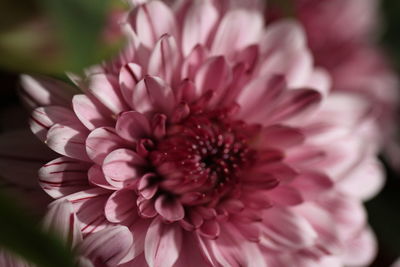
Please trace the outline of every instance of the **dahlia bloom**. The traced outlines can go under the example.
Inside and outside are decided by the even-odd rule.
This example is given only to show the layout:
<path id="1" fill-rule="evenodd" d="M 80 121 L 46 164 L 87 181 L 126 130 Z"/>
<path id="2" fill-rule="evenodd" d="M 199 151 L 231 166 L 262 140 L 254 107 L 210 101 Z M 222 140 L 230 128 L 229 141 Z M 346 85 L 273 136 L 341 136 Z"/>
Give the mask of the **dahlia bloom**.
<path id="1" fill-rule="evenodd" d="M 39 169 L 39 183 L 48 194 L 56 199 L 46 219 L 48 227 L 61 229 L 65 237 L 74 236 L 72 247 L 79 247 L 86 263 L 96 266 L 229 266 L 361 266 L 370 263 L 375 253 L 374 237 L 367 225 L 362 200 L 370 198 L 378 191 L 383 181 L 381 168 L 375 157 L 377 146 L 368 139 L 374 133 L 368 104 L 350 94 L 330 92 L 330 78 L 324 70 L 315 67 L 301 27 L 294 21 L 282 20 L 264 28 L 263 15 L 256 3 L 243 5 L 238 1 L 182 1 L 172 7 L 160 1 L 151 1 L 134 7 L 122 25 L 130 43 L 116 60 L 91 68 L 85 77 L 70 76 L 83 92 L 74 95 L 73 89 L 54 80 L 27 76 L 22 77 L 24 102 L 35 108 L 31 115 L 30 128 L 48 147 L 61 155 Z"/>

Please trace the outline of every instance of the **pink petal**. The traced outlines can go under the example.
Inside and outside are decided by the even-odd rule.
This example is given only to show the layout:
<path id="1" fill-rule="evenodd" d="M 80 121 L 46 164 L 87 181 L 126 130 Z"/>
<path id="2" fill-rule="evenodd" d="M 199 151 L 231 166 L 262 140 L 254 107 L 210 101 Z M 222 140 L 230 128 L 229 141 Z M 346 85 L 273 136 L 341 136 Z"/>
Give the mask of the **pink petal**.
<path id="1" fill-rule="evenodd" d="M 181 71 L 181 77 L 184 79 L 188 79 L 193 80 L 200 67 L 201 67 L 207 58 L 208 54 L 206 48 L 200 45 L 196 45 L 190 53 L 184 60 L 182 64 Z M 185 82 L 185 80 L 182 81 Z"/>
<path id="2" fill-rule="evenodd" d="M 325 197 L 318 199 L 318 204 L 323 208 L 329 212 L 335 221 L 339 236 L 344 239 L 355 234 L 365 225 L 366 221 L 366 212 L 364 207 L 359 200 L 349 196 L 336 192 L 329 195 L 325 195 Z"/>
<path id="3" fill-rule="evenodd" d="M 149 60 L 148 70 L 148 74 L 153 76 L 157 76 L 168 82 L 170 82 L 173 77 L 176 68 L 179 61 L 179 56 L 180 56 L 175 39 L 169 35 L 164 35 L 156 44 L 154 50 L 153 50 Z"/>
<path id="4" fill-rule="evenodd" d="M 304 201 L 301 195 L 296 189 L 291 186 L 290 186 L 281 185 L 269 191 L 268 192 L 268 197 L 274 202 L 280 205 L 287 206 L 293 206 L 301 204 Z"/>
<path id="5" fill-rule="evenodd" d="M 88 87 L 88 91 L 94 95 L 100 102 L 112 112 L 116 115 L 123 111 L 127 110 L 128 108 L 122 97 L 121 93 L 119 89 L 119 84 L 115 77 L 110 75 L 100 74 L 95 74 L 89 77 Z"/>
<path id="6" fill-rule="evenodd" d="M 184 210 L 182 205 L 178 199 L 174 198 L 171 199 L 167 196 L 163 194 L 163 195 L 159 196 L 156 201 L 155 204 L 155 208 L 156 210 L 165 220 L 173 222 L 174 221 L 178 221 L 184 218 Z"/>
<path id="7" fill-rule="evenodd" d="M 362 162 L 359 166 L 356 167 L 348 174 L 338 183 L 338 187 L 341 191 L 353 196 L 361 199 L 364 201 L 368 200 L 375 196 L 382 188 L 384 186 L 385 178 L 383 167 L 381 163 L 371 156 L 367 156 L 368 158 Z"/>
<path id="8" fill-rule="evenodd" d="M 197 240 L 194 238 L 192 234 L 183 234 L 182 248 L 185 248 L 184 253 L 180 253 L 179 257 L 177 261 L 174 266 L 175 267 L 189 267 L 187 266 L 196 267 L 208 267 L 212 266 L 210 262 L 207 261 L 203 255 L 204 253 L 200 247 Z"/>
<path id="9" fill-rule="evenodd" d="M 111 222 L 116 223 L 122 223 L 128 220 L 131 222 L 138 218 L 137 210 L 136 205 L 136 200 L 137 198 L 135 192 L 131 190 L 120 190 L 113 193 L 107 201 L 105 205 L 105 215 L 107 219 Z"/>
<path id="10" fill-rule="evenodd" d="M 195 81 L 197 91 L 196 93 L 197 97 L 201 97 L 205 93 L 212 90 L 216 94 L 213 99 L 214 103 L 218 101 L 223 95 L 227 86 L 229 83 L 231 78 L 231 74 L 229 66 L 224 57 L 220 56 L 218 57 L 213 57 L 204 63 L 196 74 Z"/>
<path id="11" fill-rule="evenodd" d="M 99 104 L 96 105 L 96 103 L 86 95 L 74 95 L 72 102 L 74 111 L 76 115 L 79 119 L 89 130 L 93 130 L 96 128 L 104 126 L 112 126 L 113 122 L 110 112 L 108 112 Z M 105 115 L 110 115 L 108 116 Z"/>
<path id="12" fill-rule="evenodd" d="M 113 128 L 109 127 L 104 127 L 102 128 L 98 128 L 91 132 L 88 136 L 86 140 L 86 151 L 89 158 L 99 165 L 103 164 L 105 157 L 114 150 L 121 148 L 127 145 L 118 135 Z"/>
<path id="13" fill-rule="evenodd" d="M 178 258 L 180 254 L 182 243 L 182 231 L 178 225 L 172 224 L 165 224 L 159 219 L 155 219 L 151 224 L 147 233 L 145 240 L 145 254 L 146 260 L 150 267 L 170 267 L 174 265 Z"/>
<path id="14" fill-rule="evenodd" d="M 70 245 L 74 247 L 82 241 L 82 235 L 80 231 L 80 227 L 76 217 L 74 211 L 72 204 L 68 201 L 64 200 L 55 201 L 50 205 L 47 213 L 43 220 L 44 229 L 54 231 L 64 240 Z"/>
<path id="15" fill-rule="evenodd" d="M 306 43 L 305 33 L 302 27 L 295 21 L 286 19 L 287 20 L 280 20 L 277 22 L 270 24 L 265 33 L 262 39 L 261 43 L 261 47 L 262 53 L 269 53 L 272 51 L 289 47 L 296 49 L 304 47 Z"/>
<path id="16" fill-rule="evenodd" d="M 39 106 L 60 105 L 58 106 L 70 107 L 71 103 L 72 96 L 77 93 L 78 93 L 76 89 L 68 84 L 52 78 L 40 76 L 34 76 L 22 75 L 21 78 L 22 90 L 20 93 L 24 102 L 28 104 L 31 108 L 35 108 Z"/>
<path id="17" fill-rule="evenodd" d="M 152 180 L 155 178 L 156 178 L 154 174 L 146 174 L 141 178 L 137 188 L 140 195 L 145 198 L 147 199 L 151 199 L 157 193 L 158 189 L 158 183 Z"/>
<path id="18" fill-rule="evenodd" d="M 253 12 L 249 10 L 242 10 L 238 10 L 230 11 L 225 15 L 220 24 L 213 42 L 212 49 L 213 54 L 219 55 L 220 54 L 226 54 L 230 52 L 230 51 L 234 52 L 238 50 L 242 49 L 247 46 L 256 43 L 260 39 L 262 31 L 263 25 L 263 20 L 259 12 Z"/>
<path id="19" fill-rule="evenodd" d="M 128 253 L 133 243 L 133 239 L 128 228 L 124 226 L 112 226 L 102 230 L 86 237 L 78 249 L 85 255 L 86 255 L 95 262 L 100 262 L 109 266 L 117 266 L 121 261 Z"/>
<path id="20" fill-rule="evenodd" d="M 133 13 L 129 19 L 132 26 L 137 35 L 142 43 L 147 47 L 152 48 L 161 36 L 167 33 L 173 35 L 171 36 L 176 36 L 176 25 L 175 18 L 171 10 L 167 5 L 160 1 L 151 1 L 141 6 Z"/>
<path id="21" fill-rule="evenodd" d="M 182 48 L 185 55 L 189 55 L 193 48 L 198 44 L 205 45 L 218 19 L 218 12 L 213 4 L 209 1 L 198 1 L 193 3 L 187 12 L 184 19 L 183 25 Z"/>
<path id="22" fill-rule="evenodd" d="M 269 148 L 276 148 L 285 149 L 301 144 L 305 139 L 304 134 L 298 129 L 286 126 L 280 125 L 274 125 L 263 129 L 258 141 L 259 145 L 256 147 Z"/>
<path id="23" fill-rule="evenodd" d="M 280 121 L 288 119 L 293 119 L 293 117 L 298 117 L 302 115 L 314 108 L 320 103 L 321 99 L 321 94 L 314 90 L 306 89 L 300 89 L 296 90 L 287 91 L 280 102 L 276 105 L 274 109 L 269 116 L 270 116 L 269 121 Z"/>
<path id="24" fill-rule="evenodd" d="M 143 114 L 150 112 L 155 112 L 155 111 L 164 113 L 169 114 L 172 110 L 175 104 L 174 96 L 172 90 L 162 79 L 155 77 L 150 76 L 146 76 L 143 80 L 138 83 L 134 90 L 132 103 L 135 110 Z"/>
<path id="25" fill-rule="evenodd" d="M 127 149 L 117 149 L 109 154 L 105 159 L 103 165 L 103 171 L 105 176 L 107 180 L 110 184 L 120 188 L 123 187 L 128 186 L 135 182 L 140 175 L 140 169 L 145 163 L 143 159 L 136 153 L 131 150 Z"/>
<path id="26" fill-rule="evenodd" d="M 263 231 L 265 234 L 267 239 L 269 238 L 287 248 L 295 249 L 299 249 L 303 248 L 308 247 L 314 244 L 317 238 L 317 234 L 309 223 L 302 217 L 291 211 L 287 209 L 275 208 L 271 208 L 264 212 Z"/>
<path id="27" fill-rule="evenodd" d="M 115 128 L 119 136 L 126 140 L 134 143 L 143 138 L 149 137 L 151 134 L 151 130 L 150 123 L 146 117 L 140 113 L 135 111 L 128 111 L 130 112 L 125 112 L 120 115 L 117 121 Z"/>
<path id="28" fill-rule="evenodd" d="M 241 107 L 238 114 L 239 118 L 245 118 L 251 122 L 258 122 L 263 123 L 265 120 L 262 115 L 269 111 L 271 107 L 265 103 L 276 103 L 279 96 L 281 96 L 286 85 L 284 78 L 282 76 L 274 75 L 269 76 L 264 76 L 253 80 L 242 89 L 238 92 L 238 96 L 236 97 L 236 101 Z"/>
<path id="29" fill-rule="evenodd" d="M 50 162 L 44 165 L 39 171 L 39 183 L 42 188 L 47 193 L 54 198 L 59 198 L 69 194 L 88 189 L 89 185 L 87 175 L 90 164 L 79 161 L 74 160 L 70 158 L 65 157 L 61 157 Z"/>
<path id="30" fill-rule="evenodd" d="M 49 106 L 47 107 L 41 107 L 37 108 L 32 112 L 30 120 L 30 127 L 32 131 L 40 140 L 44 142 L 46 138 L 48 130 L 55 124 L 60 123 L 71 122 L 75 122 L 77 125 L 80 124 L 78 120 L 72 111 L 66 108 L 58 106 Z"/>
<path id="31" fill-rule="evenodd" d="M 376 256 L 377 252 L 377 243 L 376 238 L 373 233 L 371 229 L 367 228 L 362 230 L 362 232 L 348 240 L 345 245 L 344 254 L 343 260 L 345 265 L 352 266 L 368 266 L 373 260 Z"/>
<path id="32" fill-rule="evenodd" d="M 66 199 L 72 203 L 83 234 L 88 234 L 96 232 L 101 230 L 105 228 L 109 223 L 104 215 L 104 207 L 107 199 L 111 191 L 100 188 L 93 188 L 88 190 L 78 192 L 67 196 L 61 199 Z"/>
<path id="33" fill-rule="evenodd" d="M 101 166 L 97 165 L 94 165 L 89 169 L 88 174 L 88 178 L 90 183 L 97 186 L 106 189 L 115 190 L 118 189 L 114 186 L 109 184 L 109 183 L 106 179 L 103 173 Z"/>
<path id="34" fill-rule="evenodd" d="M 315 172 L 304 172 L 297 177 L 291 184 L 291 186 L 297 189 L 301 194 L 303 198 L 307 200 L 311 200 L 316 198 L 327 192 L 332 189 L 334 184 L 331 179 L 327 176 L 321 173 Z"/>
<path id="35" fill-rule="evenodd" d="M 77 128 L 73 125 L 54 124 L 49 130 L 47 134 L 46 144 L 52 149 L 56 152 L 69 157 L 85 161 L 91 161 L 87 155 L 85 142 L 88 134 L 85 129 L 81 128 Z"/>
<path id="36" fill-rule="evenodd" d="M 212 220 L 205 221 L 200 227 L 198 231 L 199 231 L 199 234 L 206 238 L 215 239 L 219 236 L 220 232 L 220 227 L 219 223 L 215 220 L 212 219 Z"/>
<path id="37" fill-rule="evenodd" d="M 130 105 L 131 105 L 132 97 L 134 89 L 137 83 L 142 79 L 143 73 L 141 66 L 134 63 L 130 63 L 121 68 L 119 76 L 119 82 L 122 94 L 126 102 Z"/>

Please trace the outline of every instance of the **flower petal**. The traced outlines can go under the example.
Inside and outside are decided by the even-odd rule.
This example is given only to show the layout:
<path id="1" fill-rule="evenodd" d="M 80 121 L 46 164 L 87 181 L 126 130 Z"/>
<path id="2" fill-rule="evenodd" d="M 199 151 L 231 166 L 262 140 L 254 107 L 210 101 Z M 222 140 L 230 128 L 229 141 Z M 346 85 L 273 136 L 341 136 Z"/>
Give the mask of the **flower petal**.
<path id="1" fill-rule="evenodd" d="M 61 157 L 50 162 L 44 165 L 39 171 L 39 183 L 42 188 L 47 193 L 54 198 L 59 198 L 69 194 L 88 189 L 89 185 L 87 175 L 90 164 L 83 162 L 74 160 L 70 158 L 65 157 Z"/>
<path id="2" fill-rule="evenodd" d="M 162 35 L 167 33 L 173 35 L 171 36 L 176 36 L 176 25 L 175 18 L 171 10 L 167 5 L 160 1 L 151 1 L 141 6 L 131 14 L 129 20 L 133 28 L 141 42 L 147 47 L 152 48 Z"/>
<path id="3" fill-rule="evenodd" d="M 206 0 L 204 1 L 195 1 L 191 6 L 187 12 L 184 19 L 183 26 L 182 46 L 183 52 L 185 56 L 189 55 L 194 47 L 198 44 L 205 45 L 218 19 L 218 12 L 214 6 L 211 1 Z"/>
<path id="4" fill-rule="evenodd" d="M 155 111 L 164 113 L 169 114 L 172 110 L 175 104 L 175 101 L 172 89 L 160 78 L 150 76 L 146 76 L 144 79 L 139 82 L 135 88 L 133 95 L 132 103 L 135 110 L 143 114 L 146 114 L 150 112 L 155 112 Z"/>
<path id="5" fill-rule="evenodd" d="M 47 77 L 40 76 L 36 76 L 22 75 L 21 78 L 22 90 L 20 93 L 22 98 L 31 108 L 35 108 L 39 106 L 44 106 L 55 105 L 59 106 L 70 107 L 71 101 L 73 95 L 78 92 L 75 88 L 65 83 L 58 80 Z"/>
<path id="6" fill-rule="evenodd" d="M 124 226 L 112 226 L 102 230 L 86 237 L 78 249 L 85 255 L 86 255 L 95 262 L 100 262 L 109 266 L 117 266 L 121 261 L 128 253 L 133 243 L 133 239 L 128 228 Z"/>
<path id="7" fill-rule="evenodd" d="M 144 166 L 145 162 L 138 154 L 131 150 L 127 149 L 117 149 L 109 154 L 105 159 L 103 165 L 103 171 L 106 178 L 109 183 L 119 188 L 128 186 L 135 182 L 140 175 L 140 166 Z"/>
<path id="8" fill-rule="evenodd" d="M 143 138 L 151 136 L 151 129 L 149 120 L 145 116 L 140 113 L 136 111 L 128 111 L 130 112 L 125 112 L 120 115 L 117 121 L 115 128 L 119 136 L 126 140 L 134 143 Z"/>
<path id="9" fill-rule="evenodd" d="M 85 161 L 91 161 L 87 155 L 85 141 L 86 143 L 87 134 L 86 129 L 78 128 L 73 125 L 63 124 L 54 124 L 49 130 L 47 134 L 46 144 L 52 149 L 56 152 L 69 157 Z"/>
<path id="10" fill-rule="evenodd" d="M 116 115 L 123 111 L 127 110 L 128 108 L 122 97 L 121 93 L 119 89 L 119 84 L 117 80 L 114 76 L 103 74 L 95 74 L 90 76 L 88 82 L 88 91 L 94 95 L 100 102 L 112 112 Z"/>
<path id="11" fill-rule="evenodd" d="M 159 219 L 155 219 L 151 224 L 148 230 L 145 240 L 145 254 L 146 260 L 150 267 L 172 267 L 177 260 L 179 256 L 182 244 L 182 231 L 178 225 L 174 224 L 165 224 Z"/>
<path id="12" fill-rule="evenodd" d="M 49 209 L 46 215 L 43 220 L 43 224 L 46 230 L 51 230 L 56 232 L 64 240 L 70 245 L 74 247 L 82 241 L 82 235 L 80 231 L 80 227 L 77 221 L 74 211 L 73 206 L 69 201 L 63 200 L 58 200 L 49 205 Z"/>
<path id="13" fill-rule="evenodd" d="M 155 47 L 150 56 L 148 68 L 148 74 L 150 75 L 157 76 L 170 83 L 178 63 L 180 54 L 179 53 L 175 39 L 169 35 L 165 35 L 160 38 L 160 40 L 156 43 Z"/>
<path id="14" fill-rule="evenodd" d="M 136 210 L 136 200 L 137 198 L 135 192 L 131 190 L 120 190 L 113 193 L 107 201 L 105 205 L 105 215 L 107 219 L 111 222 L 116 223 L 122 223 L 128 220 L 131 222 L 139 217 Z"/>
<path id="15" fill-rule="evenodd" d="M 174 221 L 178 221 L 184 218 L 184 210 L 182 205 L 179 200 L 175 198 L 171 199 L 164 195 L 160 195 L 157 199 L 155 203 L 155 208 L 156 210 L 165 220 L 173 222 Z"/>
<path id="16" fill-rule="evenodd" d="M 260 39 L 263 26 L 263 19 L 259 12 L 248 10 L 244 10 L 238 9 L 227 13 L 222 20 L 220 24 L 213 42 L 212 49 L 213 54 L 217 55 L 222 54 L 224 55 L 232 51 L 233 52 L 242 49 L 247 46 L 256 43 Z"/>
<path id="17" fill-rule="evenodd" d="M 30 127 L 32 131 L 40 140 L 44 142 L 46 138 L 48 130 L 55 124 L 59 123 L 72 122 L 76 122 L 77 125 L 80 124 L 78 120 L 72 111 L 66 108 L 58 106 L 48 106 L 46 107 L 41 107 L 37 108 L 32 112 L 30 120 Z"/>
<path id="18" fill-rule="evenodd" d="M 98 128 L 91 132 L 88 136 L 86 140 L 86 151 L 89 158 L 99 165 L 103 164 L 105 157 L 114 150 L 126 146 L 126 143 L 118 135 L 113 128 L 109 127 L 105 127 L 101 128 Z"/>
<path id="19" fill-rule="evenodd" d="M 104 108 L 101 104 L 97 104 L 91 99 L 85 95 L 75 95 L 72 100 L 73 108 L 76 115 L 79 119 L 89 130 L 93 130 L 96 128 L 104 126 L 113 126 L 113 121 L 111 117 L 111 113 Z"/>

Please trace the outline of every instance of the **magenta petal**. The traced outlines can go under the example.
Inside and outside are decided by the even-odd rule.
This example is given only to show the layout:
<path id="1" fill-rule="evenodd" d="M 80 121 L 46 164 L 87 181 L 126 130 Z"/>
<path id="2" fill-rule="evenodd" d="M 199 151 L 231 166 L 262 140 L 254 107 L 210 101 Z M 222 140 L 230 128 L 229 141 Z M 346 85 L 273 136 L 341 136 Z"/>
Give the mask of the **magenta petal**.
<path id="1" fill-rule="evenodd" d="M 158 213 L 166 220 L 171 221 L 178 221 L 184 218 L 184 210 L 182 205 L 179 200 L 178 200 L 174 198 L 170 199 L 166 196 L 162 195 L 157 198 L 157 199 L 155 203 L 155 208 Z"/>
<path id="2" fill-rule="evenodd" d="M 109 127 L 104 127 L 102 128 L 98 128 L 90 133 L 86 140 L 86 151 L 90 159 L 99 165 L 103 164 L 105 157 L 114 150 L 126 146 L 126 143 L 118 135 L 113 128 Z"/>
<path id="3" fill-rule="evenodd" d="M 144 160 L 136 153 L 131 150 L 127 149 L 117 149 L 109 154 L 105 159 L 103 165 L 103 171 L 105 176 L 107 180 L 110 184 L 120 188 L 130 185 L 136 181 L 140 174 L 140 167 L 145 164 Z"/>
<path id="4" fill-rule="evenodd" d="M 120 190 L 113 193 L 107 201 L 105 205 L 105 215 L 107 219 L 111 222 L 116 223 L 131 223 L 138 218 L 137 210 L 136 205 L 136 195 L 134 191 L 130 190 Z"/>
<path id="5" fill-rule="evenodd" d="M 155 219 L 151 224 L 148 230 L 145 240 L 145 254 L 146 260 L 150 267 L 172 267 L 177 260 L 180 254 L 182 243 L 182 231 L 177 224 L 165 224 L 159 219 Z"/>
<path id="6" fill-rule="evenodd" d="M 76 115 L 79 119 L 89 130 L 93 130 L 96 128 L 104 126 L 112 126 L 113 122 L 111 115 L 108 118 L 105 114 L 109 113 L 102 108 L 99 104 L 96 105 L 88 96 L 84 95 L 74 95 L 72 102 L 74 111 Z"/>
<path id="7" fill-rule="evenodd" d="M 121 261 L 128 253 L 131 248 L 133 241 L 133 239 L 128 228 L 124 226 L 112 226 L 91 235 L 84 239 L 82 243 L 79 247 L 80 252 L 87 256 L 95 262 L 100 262 L 109 266 L 117 266 Z"/>
<path id="8" fill-rule="evenodd" d="M 58 198 L 72 193 L 88 189 L 89 185 L 87 175 L 90 164 L 83 162 L 74 160 L 70 158 L 65 157 L 61 157 L 50 162 L 44 165 L 39 171 L 39 183 L 44 190 L 51 196 L 54 198 Z"/>
<path id="9" fill-rule="evenodd" d="M 151 132 L 150 123 L 146 117 L 140 113 L 135 111 L 128 111 L 130 112 L 125 112 L 121 114 L 117 121 L 116 128 L 118 135 L 128 141 L 132 142 L 136 142 L 142 138 L 150 137 Z"/>

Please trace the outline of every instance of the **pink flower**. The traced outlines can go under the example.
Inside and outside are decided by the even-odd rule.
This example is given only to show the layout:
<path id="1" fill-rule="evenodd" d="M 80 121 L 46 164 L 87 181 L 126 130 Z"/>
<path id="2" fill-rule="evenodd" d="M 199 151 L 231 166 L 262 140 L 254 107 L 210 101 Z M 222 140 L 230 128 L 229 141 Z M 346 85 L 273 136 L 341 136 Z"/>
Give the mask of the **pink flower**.
<path id="1" fill-rule="evenodd" d="M 330 93 L 330 78 L 323 69 L 315 68 L 301 28 L 294 21 L 281 21 L 264 28 L 262 13 L 256 4 L 242 6 L 240 1 L 182 1 L 172 9 L 161 1 L 151 1 L 133 9 L 123 26 L 130 41 L 128 46 L 115 61 L 89 69 L 86 77 L 71 76 L 84 94 L 59 93 L 55 81 L 23 76 L 25 99 L 33 106 L 39 106 L 31 114 L 31 130 L 49 147 L 62 156 L 47 163 L 39 170 L 39 182 L 43 189 L 59 203 L 71 203 L 73 207 L 66 216 L 76 217 L 76 225 L 50 211 L 49 224 L 53 221 L 66 232 L 82 236 L 82 252 L 92 263 L 127 266 L 295 266 L 327 266 L 333 264 L 365 265 L 373 258 L 375 250 L 374 238 L 367 226 L 362 200 L 373 196 L 382 184 L 382 172 L 375 156 L 376 144 L 368 142 L 368 134 L 372 132 L 368 104 L 345 93 Z"/>
<path id="2" fill-rule="evenodd" d="M 325 68 L 330 74 L 332 78 L 332 86 L 333 90 L 350 92 L 357 95 L 370 103 L 376 122 L 380 127 L 376 142 L 387 143 L 388 139 L 392 134 L 398 102 L 398 79 L 393 71 L 385 54 L 377 44 L 377 39 L 381 22 L 379 15 L 379 0 L 356 0 L 352 1 L 340 0 L 336 1 L 322 0 L 295 0 L 294 5 L 294 12 L 296 17 L 304 26 L 307 35 L 310 48 L 314 56 L 317 65 Z M 282 16 L 280 9 L 270 9 L 266 20 L 271 21 Z"/>

